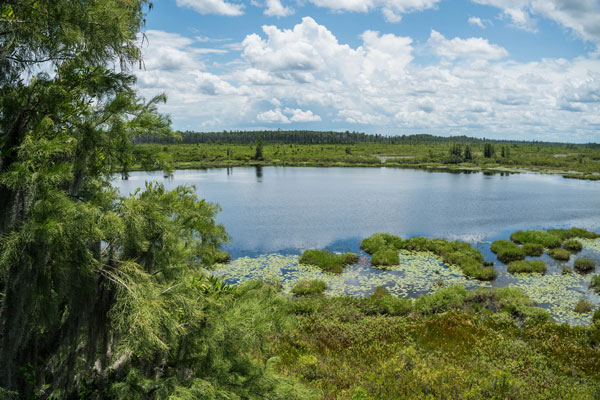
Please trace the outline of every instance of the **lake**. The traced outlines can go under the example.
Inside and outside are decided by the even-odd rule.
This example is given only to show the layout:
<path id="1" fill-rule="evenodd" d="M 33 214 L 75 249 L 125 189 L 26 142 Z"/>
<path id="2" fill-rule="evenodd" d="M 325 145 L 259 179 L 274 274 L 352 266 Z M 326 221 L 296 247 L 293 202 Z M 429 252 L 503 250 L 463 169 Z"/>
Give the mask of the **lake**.
<path id="1" fill-rule="evenodd" d="M 545 277 L 516 277 L 506 273 L 506 269 L 489 250 L 489 242 L 501 238 L 508 238 L 511 232 L 520 229 L 546 229 L 576 226 L 599 232 L 600 228 L 600 182 L 566 179 L 556 175 L 516 174 L 453 173 L 387 168 L 238 167 L 227 169 L 187 170 L 175 171 L 172 177 L 164 178 L 162 172 L 132 172 L 128 180 L 115 179 L 114 184 L 124 195 L 144 186 L 144 181 L 159 181 L 169 189 L 181 185 L 195 185 L 198 196 L 223 207 L 216 220 L 226 226 L 232 242 L 224 248 L 236 259 L 223 273 L 232 283 L 244 278 L 271 276 L 275 279 L 287 281 L 288 286 L 300 279 L 316 277 L 327 281 L 332 292 L 360 295 L 367 294 L 376 285 L 386 286 L 399 295 L 416 295 L 434 290 L 433 282 L 443 278 L 447 284 L 460 283 L 470 287 L 491 285 L 465 279 L 458 271 L 448 269 L 435 260 L 419 259 L 414 261 L 412 270 L 382 271 L 371 267 L 365 254 L 357 265 L 348 268 L 342 276 L 332 277 L 298 266 L 297 256 L 302 250 L 310 248 L 359 252 L 360 240 L 376 232 L 390 232 L 404 237 L 423 236 L 469 241 L 481 250 L 487 259 L 495 261 L 499 276 L 491 286 L 529 285 L 528 294 L 541 304 L 551 308 L 554 304 L 565 303 L 552 314 L 568 313 L 566 306 L 583 296 L 597 304 L 600 299 L 588 290 L 589 276 L 562 276 L 562 265 L 572 265 L 574 257 L 567 263 L 560 263 L 545 256 L 549 270 Z M 587 249 L 581 254 L 600 262 L 600 253 Z M 562 319 L 571 321 L 576 317 L 571 313 Z"/>

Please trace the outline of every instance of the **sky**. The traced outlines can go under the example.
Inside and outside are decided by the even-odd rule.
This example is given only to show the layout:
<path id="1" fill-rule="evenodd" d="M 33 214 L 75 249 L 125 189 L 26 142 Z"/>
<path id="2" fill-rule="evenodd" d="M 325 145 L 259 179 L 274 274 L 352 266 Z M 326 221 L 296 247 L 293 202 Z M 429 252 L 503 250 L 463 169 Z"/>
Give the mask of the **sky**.
<path id="1" fill-rule="evenodd" d="M 600 0 L 196 0 L 156 0 L 148 13 L 141 41 L 144 60 L 142 69 L 136 69 L 138 89 L 146 99 L 165 92 L 169 101 L 159 109 L 172 117 L 173 129 L 199 131 L 296 129 L 350 131 L 396 135 L 424 133 L 443 136 L 462 135 L 500 139 L 576 142 L 600 142 Z"/>

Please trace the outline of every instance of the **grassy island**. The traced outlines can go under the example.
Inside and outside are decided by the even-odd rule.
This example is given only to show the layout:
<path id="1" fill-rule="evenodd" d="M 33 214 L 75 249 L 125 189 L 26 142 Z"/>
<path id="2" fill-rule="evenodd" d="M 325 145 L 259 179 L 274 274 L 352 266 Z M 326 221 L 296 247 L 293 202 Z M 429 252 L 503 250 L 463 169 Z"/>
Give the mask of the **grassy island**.
<path id="1" fill-rule="evenodd" d="M 540 260 L 522 260 L 520 261 L 514 261 L 508 264 L 508 272 L 513 274 L 516 273 L 539 273 L 544 274 L 547 269 L 545 262 Z"/>
<path id="2" fill-rule="evenodd" d="M 302 264 L 317 266 L 326 272 L 341 273 L 345 266 L 357 262 L 358 258 L 357 254 L 351 253 L 337 254 L 324 250 L 307 250 L 302 253 L 299 262 Z"/>

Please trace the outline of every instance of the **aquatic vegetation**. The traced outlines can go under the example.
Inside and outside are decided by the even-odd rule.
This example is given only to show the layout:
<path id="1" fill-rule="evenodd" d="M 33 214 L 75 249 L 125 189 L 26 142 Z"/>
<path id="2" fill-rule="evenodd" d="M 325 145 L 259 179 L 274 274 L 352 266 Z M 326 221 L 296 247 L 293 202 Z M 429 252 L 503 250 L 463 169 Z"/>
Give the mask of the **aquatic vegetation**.
<path id="1" fill-rule="evenodd" d="M 561 239 L 556 236 L 544 231 L 538 230 L 532 230 L 522 231 L 520 230 L 511 234 L 510 239 L 516 243 L 520 244 L 531 243 L 536 243 L 542 245 L 547 248 L 555 248 L 560 247 L 561 243 Z"/>
<path id="2" fill-rule="evenodd" d="M 571 254 L 569 251 L 559 248 L 552 248 L 548 253 L 548 255 L 556 260 L 561 261 L 568 261 L 570 258 Z"/>
<path id="3" fill-rule="evenodd" d="M 591 312 L 593 308 L 593 307 L 592 303 L 585 299 L 580 299 L 577 303 L 574 308 L 574 311 L 579 314 L 586 314 Z"/>
<path id="4" fill-rule="evenodd" d="M 572 268 L 568 266 L 562 266 L 562 273 L 563 275 L 570 274 L 574 272 L 573 268 Z"/>
<path id="5" fill-rule="evenodd" d="M 579 240 L 582 244 L 585 250 L 586 249 L 595 251 L 600 252 L 600 239 L 579 239 Z"/>
<path id="6" fill-rule="evenodd" d="M 592 277 L 591 282 L 589 287 L 595 291 L 596 293 L 600 293 L 600 275 L 596 275 Z"/>
<path id="7" fill-rule="evenodd" d="M 298 261 L 302 264 L 315 265 L 327 272 L 339 273 L 343 272 L 344 266 L 352 264 L 358 261 L 358 255 L 351 253 L 337 254 L 324 250 L 305 250 Z"/>
<path id="8" fill-rule="evenodd" d="M 587 273 L 591 272 L 595 269 L 596 265 L 594 261 L 586 258 L 579 258 L 575 260 L 574 265 L 574 269 L 578 272 L 583 273 Z"/>
<path id="9" fill-rule="evenodd" d="M 369 237 L 362 240 L 360 244 L 361 249 L 367 253 L 371 255 L 375 254 L 378 251 L 385 248 L 391 248 L 400 249 L 401 238 L 395 235 L 388 233 L 375 233 Z"/>
<path id="10" fill-rule="evenodd" d="M 491 243 L 490 249 L 492 252 L 496 254 L 506 249 L 518 247 L 514 242 L 507 240 L 497 240 Z"/>
<path id="11" fill-rule="evenodd" d="M 414 304 L 415 311 L 423 315 L 429 315 L 448 311 L 452 309 L 462 309 L 465 299 L 467 296 L 467 291 L 463 285 L 456 285 L 450 287 L 441 289 L 431 294 L 417 298 Z"/>
<path id="12" fill-rule="evenodd" d="M 372 257 L 371 262 L 373 266 L 385 266 L 398 265 L 399 259 L 398 250 L 394 248 L 381 248 L 375 252 Z"/>
<path id="13" fill-rule="evenodd" d="M 580 241 L 573 239 L 568 239 L 563 242 L 563 248 L 571 252 L 571 253 L 575 253 L 579 252 L 583 249 L 583 245 Z"/>
<path id="14" fill-rule="evenodd" d="M 545 249 L 543 245 L 536 243 L 525 243 L 522 247 L 525 252 L 526 256 L 536 257 L 541 256 L 544 252 Z"/>
<path id="15" fill-rule="evenodd" d="M 575 238 L 590 239 L 595 239 L 600 238 L 600 235 L 594 232 L 591 232 L 587 230 L 582 228 L 573 227 L 569 229 L 551 229 L 547 231 L 549 233 L 563 240 Z"/>
<path id="16" fill-rule="evenodd" d="M 323 294 L 325 290 L 327 285 L 325 282 L 318 280 L 307 280 L 298 282 L 292 289 L 290 292 L 296 296 L 311 296 Z"/>
<path id="17" fill-rule="evenodd" d="M 490 250 L 495 253 L 499 261 L 507 264 L 513 261 L 521 260 L 525 259 L 526 255 L 526 251 L 522 248 L 518 246 L 513 242 L 505 240 L 497 240 L 491 244 Z"/>
<path id="18" fill-rule="evenodd" d="M 513 274 L 518 273 L 539 273 L 543 274 L 547 271 L 546 263 L 541 260 L 522 260 L 520 261 L 514 261 L 508 264 L 508 272 Z"/>

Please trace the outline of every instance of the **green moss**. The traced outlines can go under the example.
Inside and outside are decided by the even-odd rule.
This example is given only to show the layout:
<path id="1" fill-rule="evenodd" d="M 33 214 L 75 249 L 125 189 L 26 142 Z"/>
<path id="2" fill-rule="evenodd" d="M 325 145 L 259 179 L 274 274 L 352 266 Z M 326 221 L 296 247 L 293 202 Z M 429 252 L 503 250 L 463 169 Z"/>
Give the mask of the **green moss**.
<path id="1" fill-rule="evenodd" d="M 543 245 L 536 243 L 525 243 L 522 247 L 525 252 L 526 255 L 532 257 L 537 257 L 541 256 L 544 252 L 545 249 Z"/>
<path id="2" fill-rule="evenodd" d="M 373 266 L 384 266 L 399 265 L 399 257 L 398 250 L 394 248 L 381 248 L 375 252 L 372 257 L 371 262 Z"/>
<path id="3" fill-rule="evenodd" d="M 579 258 L 575 260 L 574 265 L 574 269 L 578 272 L 583 273 L 587 273 L 591 272 L 595 269 L 596 265 L 594 261 L 586 258 Z"/>
<path id="4" fill-rule="evenodd" d="M 569 229 L 553 229 L 546 231 L 549 233 L 563 240 L 575 238 L 579 238 L 592 239 L 600 238 L 600 235 L 594 232 L 591 232 L 585 229 L 573 227 Z"/>
<path id="5" fill-rule="evenodd" d="M 591 282 L 589 287 L 595 291 L 596 293 L 600 293 L 600 275 L 596 275 L 592 277 Z"/>
<path id="6" fill-rule="evenodd" d="M 573 239 L 566 239 L 563 244 L 563 248 L 571 252 L 571 253 L 575 253 L 580 252 L 583 248 L 583 247 L 582 243 L 577 240 Z"/>
<path id="7" fill-rule="evenodd" d="M 523 260 L 519 261 L 514 261 L 508 264 L 508 273 L 539 273 L 544 274 L 547 269 L 545 262 L 540 260 Z"/>
<path id="8" fill-rule="evenodd" d="M 394 248 L 399 249 L 399 246 L 402 240 L 399 236 L 393 235 L 389 233 L 376 233 L 367 238 L 362 240 L 360 246 L 362 250 L 371 255 L 375 254 L 379 250 L 386 248 Z"/>
<path id="9" fill-rule="evenodd" d="M 548 253 L 548 255 L 556 260 L 561 261 L 567 261 L 570 259 L 570 255 L 571 255 L 569 251 L 559 248 L 552 248 Z"/>
<path id="10" fill-rule="evenodd" d="M 581 314 L 586 314 L 591 312 L 593 308 L 593 305 L 588 300 L 584 299 L 580 299 L 576 305 L 574 309 L 575 312 Z"/>
<path id="11" fill-rule="evenodd" d="M 325 250 L 305 250 L 299 260 L 299 264 L 313 265 L 317 266 L 324 271 L 329 272 L 339 273 L 343 272 L 344 266 L 355 263 L 358 259 L 358 255 L 351 253 L 335 254 Z"/>
<path id="12" fill-rule="evenodd" d="M 561 241 L 558 237 L 551 234 L 547 232 L 539 230 L 529 230 L 527 231 L 518 231 L 511 234 L 510 239 L 516 243 L 520 244 L 531 243 L 536 243 L 542 245 L 547 248 L 555 248 L 560 247 Z"/>
<path id="13" fill-rule="evenodd" d="M 298 282 L 293 288 L 291 292 L 296 296 L 311 296 L 318 295 L 322 294 L 325 290 L 327 286 L 325 282 L 318 280 L 306 280 Z"/>

